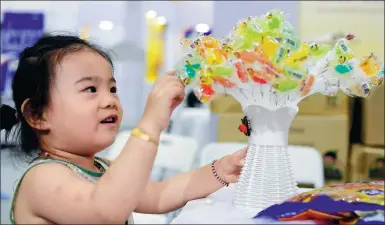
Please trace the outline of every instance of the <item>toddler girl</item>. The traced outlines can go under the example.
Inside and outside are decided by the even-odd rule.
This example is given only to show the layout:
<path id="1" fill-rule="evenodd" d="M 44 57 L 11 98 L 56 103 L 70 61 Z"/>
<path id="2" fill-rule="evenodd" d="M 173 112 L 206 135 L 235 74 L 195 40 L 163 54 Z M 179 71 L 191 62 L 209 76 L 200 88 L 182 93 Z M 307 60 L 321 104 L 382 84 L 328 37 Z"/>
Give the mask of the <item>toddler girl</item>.
<path id="1" fill-rule="evenodd" d="M 113 163 L 94 156 L 113 143 L 118 132 L 122 116 L 122 110 L 117 93 L 116 82 L 113 75 L 113 65 L 109 56 L 99 48 L 76 36 L 43 36 L 34 46 L 25 49 L 20 55 L 20 61 L 12 83 L 15 111 L 6 106 L 2 107 L 2 127 L 9 133 L 12 127 L 16 124 L 19 147 L 17 154 L 24 154 L 33 158 L 32 162 L 20 180 L 15 191 L 10 215 L 11 223 L 16 224 L 114 224 L 134 223 L 130 215 L 134 212 L 157 214 L 170 212 L 181 207 L 188 201 L 204 197 L 231 183 L 236 182 L 244 160 L 246 149 L 224 157 L 206 166 L 161 182 L 150 181 L 149 177 L 156 155 L 160 134 L 168 125 L 172 111 L 182 102 L 184 95 L 184 86 L 180 80 L 171 73 L 163 75 L 156 81 L 148 98 L 144 113 L 117 159 Z"/>

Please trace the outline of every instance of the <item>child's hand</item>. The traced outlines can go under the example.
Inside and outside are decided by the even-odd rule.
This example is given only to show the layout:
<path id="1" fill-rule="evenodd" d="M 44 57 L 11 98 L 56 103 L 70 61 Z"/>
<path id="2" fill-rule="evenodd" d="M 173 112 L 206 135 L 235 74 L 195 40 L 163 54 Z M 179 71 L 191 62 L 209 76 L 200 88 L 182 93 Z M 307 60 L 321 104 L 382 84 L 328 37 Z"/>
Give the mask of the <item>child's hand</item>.
<path id="1" fill-rule="evenodd" d="M 144 113 L 140 122 L 140 124 L 148 129 L 153 130 L 148 132 L 160 132 L 168 127 L 170 117 L 174 109 L 183 101 L 185 93 L 185 87 L 181 80 L 177 77 L 176 77 L 174 72 L 169 72 L 164 75 L 159 77 L 155 82 L 152 89 L 151 93 L 149 94 L 147 102 Z"/>
<path id="2" fill-rule="evenodd" d="M 215 167 L 220 178 L 224 180 L 225 182 L 229 183 L 233 183 L 237 182 L 242 168 L 244 164 L 247 151 L 247 147 L 245 148 L 240 150 L 230 155 L 225 156 L 217 161 Z"/>

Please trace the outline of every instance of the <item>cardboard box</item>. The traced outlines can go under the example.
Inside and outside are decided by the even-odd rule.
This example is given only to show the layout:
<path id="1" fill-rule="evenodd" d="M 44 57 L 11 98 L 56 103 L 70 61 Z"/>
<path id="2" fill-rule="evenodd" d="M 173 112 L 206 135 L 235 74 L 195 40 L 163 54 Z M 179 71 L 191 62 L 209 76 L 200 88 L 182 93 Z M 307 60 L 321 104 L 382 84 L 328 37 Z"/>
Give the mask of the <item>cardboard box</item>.
<path id="1" fill-rule="evenodd" d="M 326 183 L 339 183 L 348 181 L 347 171 L 349 142 L 349 127 L 350 127 L 348 115 L 312 116 L 299 115 L 294 120 L 289 133 L 289 144 L 311 146 L 320 151 L 323 156 L 324 162 L 324 174 Z"/>
<path id="2" fill-rule="evenodd" d="M 353 145 L 351 152 L 350 163 L 349 162 L 350 174 L 350 181 L 355 182 L 359 182 L 373 180 L 384 180 L 385 173 L 384 160 L 384 148 L 375 148 L 362 145 Z"/>
<path id="3" fill-rule="evenodd" d="M 315 94 L 308 97 L 302 100 L 299 105 L 299 110 L 298 115 L 329 115 L 350 114 L 351 105 L 350 104 L 352 99 L 340 91 L 336 96 L 327 96 L 320 94 Z M 210 110 L 214 113 L 241 113 L 243 112 L 240 104 L 230 95 L 223 95 L 213 100 L 210 104 Z"/>
<path id="4" fill-rule="evenodd" d="M 331 39 L 324 36 L 332 36 L 332 34 L 349 32 L 358 36 L 358 40 L 357 44 L 352 45 L 354 52 L 359 56 L 367 55 L 371 52 L 375 53 L 382 62 L 384 58 L 384 1 L 299 1 L 298 29 L 301 40 L 312 41 L 317 41 L 320 39 Z"/>
<path id="5" fill-rule="evenodd" d="M 318 116 L 302 115 L 298 115 L 294 120 L 290 129 L 289 136 L 289 144 L 297 145 L 312 146 L 321 152 L 324 157 L 325 164 L 329 164 L 325 169 L 325 180 L 329 181 L 344 182 L 348 179 L 346 174 L 348 161 L 349 137 L 349 121 L 347 115 Z M 243 113 L 224 113 L 215 115 L 213 119 L 214 122 L 213 126 L 217 127 L 216 133 L 214 138 L 218 142 L 247 142 L 247 137 L 237 129 L 240 124 L 243 117 Z"/>
<path id="6" fill-rule="evenodd" d="M 211 112 L 216 113 L 243 113 L 243 111 L 239 102 L 236 100 L 230 95 L 223 95 L 214 99 L 210 104 L 210 108 Z"/>
<path id="7" fill-rule="evenodd" d="M 241 120 L 244 116 L 244 114 L 242 113 L 236 113 L 232 112 L 234 113 L 225 113 L 213 114 L 215 119 L 212 119 L 212 121 L 217 121 L 212 125 L 217 128 L 216 133 L 215 140 L 218 142 L 247 142 L 248 138 L 247 136 L 246 136 L 238 130 L 238 126 L 241 124 Z"/>
<path id="8" fill-rule="evenodd" d="M 383 1 L 299 1 L 299 18 L 298 29 L 301 39 L 307 41 L 313 41 L 329 43 L 335 43 L 335 38 L 332 36 L 344 36 L 345 32 L 349 32 L 358 36 L 356 44 L 352 45 L 352 47 L 357 56 L 362 56 L 370 54 L 372 52 L 376 54 L 381 62 L 384 58 L 384 5 Z M 337 99 L 337 107 L 329 107 L 327 103 L 327 97 L 313 95 L 303 101 L 300 106 L 299 114 L 346 114 L 349 110 L 348 102 L 352 99 L 346 96 Z M 344 95 L 342 92 L 340 95 Z"/>
<path id="9" fill-rule="evenodd" d="M 320 94 L 315 94 L 308 97 L 302 100 L 299 104 L 299 110 L 298 114 L 301 115 L 337 115 L 341 114 L 346 115 L 350 114 L 351 104 L 350 106 L 351 98 L 343 93 L 340 90 L 336 96 L 327 96 Z"/>
<path id="10" fill-rule="evenodd" d="M 363 118 L 362 120 L 363 124 L 362 131 L 362 141 L 365 145 L 378 146 L 384 146 L 384 101 L 385 103 L 384 94 L 384 85 L 383 85 L 373 90 L 371 94 L 368 98 L 364 99 L 363 104 L 362 114 Z"/>

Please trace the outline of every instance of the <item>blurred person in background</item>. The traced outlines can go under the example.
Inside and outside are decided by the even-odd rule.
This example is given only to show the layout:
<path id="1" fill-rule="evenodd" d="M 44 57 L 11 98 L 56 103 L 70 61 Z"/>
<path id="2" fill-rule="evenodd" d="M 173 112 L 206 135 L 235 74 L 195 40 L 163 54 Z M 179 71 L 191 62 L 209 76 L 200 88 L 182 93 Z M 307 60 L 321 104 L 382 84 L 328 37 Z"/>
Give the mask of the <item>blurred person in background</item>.
<path id="1" fill-rule="evenodd" d="M 385 173 L 384 160 L 385 162 L 384 158 L 381 157 L 376 159 L 373 166 L 372 165 L 369 171 L 369 178 L 374 179 L 384 179 Z"/>
<path id="2" fill-rule="evenodd" d="M 337 160 L 337 153 L 334 151 L 329 151 L 325 153 L 323 158 L 324 162 L 324 175 L 326 179 L 331 180 L 342 180 L 342 175 L 340 171 L 336 166 Z"/>

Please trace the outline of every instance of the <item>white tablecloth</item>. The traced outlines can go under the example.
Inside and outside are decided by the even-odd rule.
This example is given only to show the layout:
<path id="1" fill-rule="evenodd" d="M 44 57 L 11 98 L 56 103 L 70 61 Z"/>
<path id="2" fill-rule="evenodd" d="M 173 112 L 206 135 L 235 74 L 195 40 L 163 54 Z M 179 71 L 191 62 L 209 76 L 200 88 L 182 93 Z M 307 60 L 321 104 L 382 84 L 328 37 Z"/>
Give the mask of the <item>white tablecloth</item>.
<path id="1" fill-rule="evenodd" d="M 206 198 L 192 201 L 188 202 L 177 217 L 172 221 L 172 224 L 256 224 L 260 223 L 262 224 L 266 222 L 261 220 L 251 219 L 259 212 L 246 213 L 248 212 L 243 212 L 235 208 L 233 204 L 233 200 L 235 195 L 235 185 L 230 185 L 229 187 L 223 188 L 216 192 Z M 312 189 L 304 189 L 300 188 L 298 192 L 305 192 Z"/>

